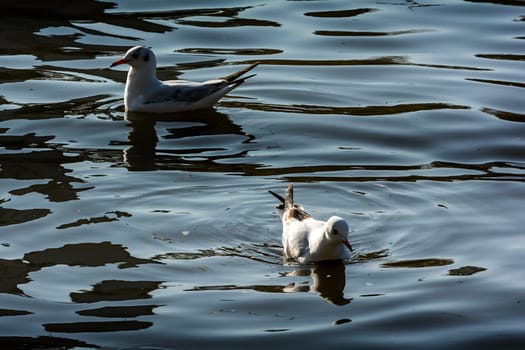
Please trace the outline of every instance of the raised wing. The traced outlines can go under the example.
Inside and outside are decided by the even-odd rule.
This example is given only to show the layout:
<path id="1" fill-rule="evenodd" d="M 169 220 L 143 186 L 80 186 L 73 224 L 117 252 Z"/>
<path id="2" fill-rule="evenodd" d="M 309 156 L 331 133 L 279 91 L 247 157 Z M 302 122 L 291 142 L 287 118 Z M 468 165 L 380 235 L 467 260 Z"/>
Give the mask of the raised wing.
<path id="1" fill-rule="evenodd" d="M 311 215 L 307 213 L 301 205 L 294 203 L 293 198 L 293 184 L 289 184 L 284 198 L 278 194 L 270 190 L 269 193 L 279 200 L 281 203 L 276 206 L 277 209 L 283 210 L 283 220 L 287 220 L 294 219 L 301 221 L 311 217 Z"/>

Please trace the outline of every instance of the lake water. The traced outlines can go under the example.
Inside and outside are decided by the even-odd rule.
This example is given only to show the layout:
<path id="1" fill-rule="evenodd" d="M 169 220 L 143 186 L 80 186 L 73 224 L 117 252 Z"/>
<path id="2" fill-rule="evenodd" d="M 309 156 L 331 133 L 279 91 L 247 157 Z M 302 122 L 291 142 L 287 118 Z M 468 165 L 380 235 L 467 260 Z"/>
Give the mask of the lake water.
<path id="1" fill-rule="evenodd" d="M 525 4 L 521 1 L 228 1 L 56 1 L 3 2 L 0 41 L 0 344 L 2 349 L 149 349 L 316 349 L 523 349 L 525 345 L 525 205 Z M 108 68 L 110 63 L 134 45 L 151 46 L 158 57 L 160 78 L 202 80 L 223 76 L 257 60 L 256 76 L 222 100 L 215 109 L 174 115 L 127 115 L 122 102 L 127 67 Z M 315 217 L 343 216 L 350 222 L 353 251 L 351 262 L 302 266 L 282 263 L 281 224 L 270 190 L 282 193 L 289 182 L 294 182 L 296 199 Z"/>

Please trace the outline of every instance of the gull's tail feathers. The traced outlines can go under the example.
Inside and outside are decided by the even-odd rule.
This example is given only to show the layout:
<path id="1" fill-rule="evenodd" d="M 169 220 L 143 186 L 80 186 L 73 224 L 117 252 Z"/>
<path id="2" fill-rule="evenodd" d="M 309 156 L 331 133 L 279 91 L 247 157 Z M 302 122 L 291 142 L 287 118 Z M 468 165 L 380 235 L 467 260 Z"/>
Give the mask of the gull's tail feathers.
<path id="1" fill-rule="evenodd" d="M 283 220 L 291 220 L 293 219 L 301 221 L 312 217 L 307 213 L 301 205 L 294 203 L 293 198 L 293 184 L 289 184 L 284 197 L 270 190 L 268 192 L 281 202 L 275 207 L 283 211 Z"/>
<path id="2" fill-rule="evenodd" d="M 255 74 L 244 77 L 240 77 L 245 74 L 254 68 L 259 65 L 259 62 L 255 62 L 245 67 L 238 71 L 224 77 L 220 78 L 220 79 L 225 81 L 229 83 L 230 85 L 232 84 L 237 86 L 241 84 L 246 80 L 254 76 L 255 76 Z"/>
<path id="3" fill-rule="evenodd" d="M 293 193 L 293 184 L 289 184 L 285 194 L 284 205 L 284 209 L 285 211 L 294 208 Z"/>

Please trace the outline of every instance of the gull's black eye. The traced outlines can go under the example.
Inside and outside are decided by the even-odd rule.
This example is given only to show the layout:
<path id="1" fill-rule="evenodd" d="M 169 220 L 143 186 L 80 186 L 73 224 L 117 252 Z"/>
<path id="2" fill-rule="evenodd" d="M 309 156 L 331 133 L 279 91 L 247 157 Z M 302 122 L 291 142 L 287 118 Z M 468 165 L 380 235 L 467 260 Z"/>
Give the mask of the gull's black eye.
<path id="1" fill-rule="evenodd" d="M 146 53 L 143 58 L 144 62 L 148 62 L 150 57 L 148 53 Z"/>
<path id="2" fill-rule="evenodd" d="M 331 232 L 335 235 L 339 234 L 338 233 L 338 231 L 336 230 L 334 230 Z"/>
<path id="3" fill-rule="evenodd" d="M 136 51 L 135 53 L 134 53 L 131 55 L 133 59 L 137 59 L 139 55 Z"/>

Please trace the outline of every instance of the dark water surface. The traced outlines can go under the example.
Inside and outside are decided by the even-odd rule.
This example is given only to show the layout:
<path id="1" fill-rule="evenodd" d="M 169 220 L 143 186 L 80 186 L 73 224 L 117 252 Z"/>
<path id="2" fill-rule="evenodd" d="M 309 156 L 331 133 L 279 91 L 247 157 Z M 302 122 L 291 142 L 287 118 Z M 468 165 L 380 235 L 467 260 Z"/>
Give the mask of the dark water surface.
<path id="1" fill-rule="evenodd" d="M 2 349 L 62 348 L 267 349 L 274 347 L 336 349 L 523 349 L 525 345 L 524 212 L 525 184 L 525 4 L 520 1 L 136 1 L 79 1 L 3 1 L 0 25 L 0 344 Z M 203 80 L 228 74 L 250 62 L 260 61 L 256 76 L 225 99 L 213 110 L 173 115 L 126 115 L 123 108 L 124 68 L 109 70 L 108 65 L 133 45 L 152 46 L 158 57 L 160 78 Z M 282 264 L 279 218 L 268 190 L 282 192 L 290 181 L 296 185 L 296 199 L 319 219 L 338 214 L 350 220 L 354 252 L 351 262 L 299 266 Z"/>

